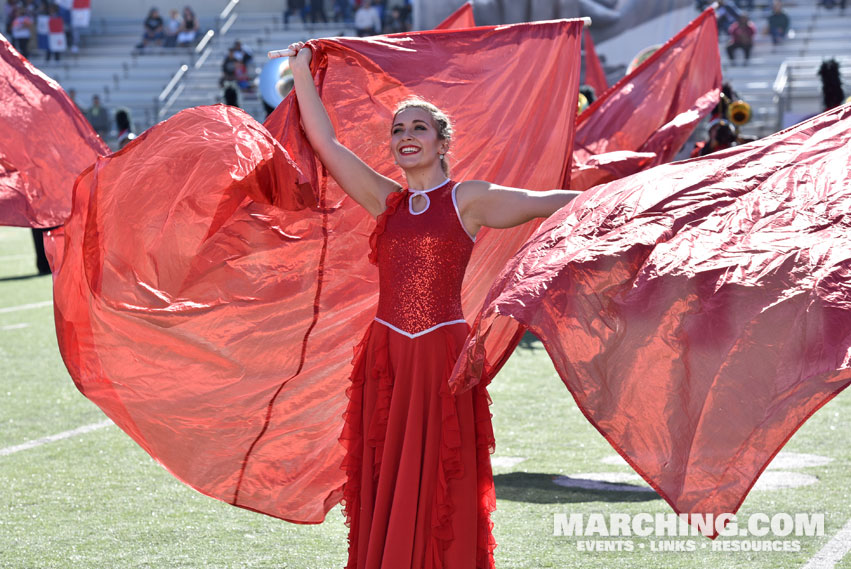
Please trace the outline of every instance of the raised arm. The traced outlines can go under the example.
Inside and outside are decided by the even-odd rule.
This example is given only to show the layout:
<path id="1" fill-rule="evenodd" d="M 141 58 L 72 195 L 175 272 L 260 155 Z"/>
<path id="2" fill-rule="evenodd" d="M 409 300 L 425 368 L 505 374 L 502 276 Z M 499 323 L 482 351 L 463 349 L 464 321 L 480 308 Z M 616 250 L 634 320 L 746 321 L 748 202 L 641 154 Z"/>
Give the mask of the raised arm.
<path id="1" fill-rule="evenodd" d="M 548 217 L 577 196 L 579 192 L 567 190 L 533 191 L 496 185 L 488 182 L 475 180 L 461 183 L 456 191 L 459 210 L 464 226 L 471 235 L 475 235 L 481 227 L 504 228 L 514 227 L 538 217 Z"/>
<path id="2" fill-rule="evenodd" d="M 311 50 L 300 42 L 291 45 L 290 49 L 297 54 L 288 59 L 293 76 L 295 90 L 301 113 L 301 120 L 308 140 L 324 166 L 345 192 L 372 215 L 376 217 L 385 210 L 385 201 L 388 194 L 400 188 L 398 183 L 376 172 L 351 151 L 338 141 L 331 122 L 314 84 L 310 70 Z"/>

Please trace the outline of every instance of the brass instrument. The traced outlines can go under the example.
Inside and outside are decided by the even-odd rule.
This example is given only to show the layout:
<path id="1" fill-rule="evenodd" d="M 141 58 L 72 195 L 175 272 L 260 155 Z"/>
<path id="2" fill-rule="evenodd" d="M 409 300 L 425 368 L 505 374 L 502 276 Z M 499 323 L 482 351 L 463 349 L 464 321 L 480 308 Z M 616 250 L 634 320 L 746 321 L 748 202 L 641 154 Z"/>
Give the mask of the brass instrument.
<path id="1" fill-rule="evenodd" d="M 581 91 L 578 95 L 578 107 L 577 114 L 582 112 L 589 107 L 589 103 L 587 98 Z"/>
<path id="2" fill-rule="evenodd" d="M 729 104 L 728 113 L 729 120 L 737 127 L 741 127 L 742 125 L 746 124 L 751 120 L 752 114 L 751 106 L 743 100 L 738 100 Z"/>

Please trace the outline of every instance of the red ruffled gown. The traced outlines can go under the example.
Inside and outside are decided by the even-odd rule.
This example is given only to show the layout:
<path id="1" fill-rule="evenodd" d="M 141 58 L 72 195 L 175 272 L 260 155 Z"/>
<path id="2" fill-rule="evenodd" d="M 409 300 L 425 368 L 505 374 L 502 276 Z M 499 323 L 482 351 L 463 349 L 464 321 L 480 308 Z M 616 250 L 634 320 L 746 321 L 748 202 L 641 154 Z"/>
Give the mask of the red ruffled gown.
<path id="1" fill-rule="evenodd" d="M 377 315 L 356 350 L 342 442 L 346 446 L 344 508 L 350 529 L 348 569 L 485 569 L 494 567 L 490 514 L 496 504 L 490 461 L 493 439 L 488 395 L 482 386 L 455 396 L 450 393 L 448 379 L 469 330 L 461 310 L 461 284 L 474 242 L 461 223 L 455 199 L 455 183 L 448 180 L 439 186 L 425 191 L 405 191 L 392 193 L 370 239 L 370 260 L 379 266 L 380 295 Z M 426 206 L 415 212 L 412 203 L 416 195 L 424 195 Z"/>

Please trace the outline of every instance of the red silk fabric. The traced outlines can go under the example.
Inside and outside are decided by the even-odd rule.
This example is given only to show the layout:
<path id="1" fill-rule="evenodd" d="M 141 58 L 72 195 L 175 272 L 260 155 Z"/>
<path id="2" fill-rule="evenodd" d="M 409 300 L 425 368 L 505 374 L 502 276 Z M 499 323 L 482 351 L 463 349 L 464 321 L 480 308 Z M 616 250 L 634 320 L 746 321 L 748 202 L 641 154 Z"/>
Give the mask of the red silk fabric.
<path id="1" fill-rule="evenodd" d="M 594 89 L 596 96 L 601 96 L 608 88 L 608 82 L 604 70 L 596 52 L 593 39 L 588 29 L 583 31 L 584 41 L 585 83 Z"/>
<path id="2" fill-rule="evenodd" d="M 79 389 L 173 474 L 199 491 L 230 503 L 295 522 L 316 523 L 341 499 L 343 447 L 340 443 L 353 348 L 375 314 L 378 275 L 368 260 L 368 238 L 375 221 L 325 176 L 300 130 L 297 104 L 291 95 L 267 120 L 268 131 L 238 110 L 221 106 L 190 109 L 152 128 L 117 153 L 100 159 L 76 181 L 74 213 L 66 226 L 65 256 L 55 276 L 56 325 L 63 358 Z M 340 140 L 381 173 L 402 180 L 389 152 L 389 129 L 394 105 L 412 94 L 426 98 L 448 111 L 458 131 L 450 152 L 454 176 L 543 190 L 560 186 L 567 177 L 578 90 L 579 20 L 439 32 L 420 32 L 380 38 L 323 40 L 313 43 L 315 79 Z M 462 293 L 467 315 L 476 314 L 497 271 L 535 229 L 531 224 L 509 230 L 480 232 Z"/>
<path id="3" fill-rule="evenodd" d="M 719 100 L 722 76 L 714 11 L 710 8 L 705 11 L 632 72 L 604 93 L 598 93 L 598 99 L 578 117 L 571 177 L 571 188 L 581 190 L 626 176 L 647 168 L 671 161 L 702 118 L 712 110 Z"/>
<path id="4" fill-rule="evenodd" d="M 474 13 L 472 3 L 468 1 L 452 13 L 447 18 L 437 25 L 435 29 L 440 30 L 444 30 L 461 29 L 475 27 Z"/>
<path id="5" fill-rule="evenodd" d="M 548 219 L 505 268 L 490 293 L 452 378 L 459 388 L 477 383 L 489 328 L 501 319 L 513 318 L 541 338 L 563 380 L 589 421 L 678 513 L 734 513 L 765 466 L 806 419 L 851 382 L 851 183 L 848 173 L 851 168 L 851 105 L 847 105 L 765 139 L 691 161 L 665 165 L 588 191 Z"/>
<path id="6" fill-rule="evenodd" d="M 707 9 L 640 66 L 599 97 L 577 120 L 569 183 L 565 182 L 562 186 L 581 191 L 603 182 L 619 179 L 659 164 L 670 162 L 701 119 L 708 114 L 720 98 L 721 70 L 713 9 Z M 490 357 L 473 359 L 472 365 L 483 366 L 473 374 L 487 382 L 492 379 L 509 357 L 522 337 L 524 329 L 516 320 L 501 319 L 493 322 L 477 344 Z"/>
<path id="7" fill-rule="evenodd" d="M 35 68 L 13 48 L 6 38 L 0 38 L 0 133 L 0 225 L 47 228 L 64 224 L 71 212 L 71 194 L 75 178 L 99 156 L 110 151 L 94 131 L 81 112 L 57 83 Z"/>

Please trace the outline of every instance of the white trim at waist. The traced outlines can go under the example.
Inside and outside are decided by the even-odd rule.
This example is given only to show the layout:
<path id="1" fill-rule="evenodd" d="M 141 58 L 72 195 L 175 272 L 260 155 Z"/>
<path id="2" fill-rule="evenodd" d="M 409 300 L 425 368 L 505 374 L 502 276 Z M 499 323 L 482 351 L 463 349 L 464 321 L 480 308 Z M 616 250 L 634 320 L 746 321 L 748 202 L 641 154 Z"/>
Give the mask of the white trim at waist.
<path id="1" fill-rule="evenodd" d="M 440 323 L 425 330 L 412 334 L 401 329 L 383 320 L 376 317 L 374 320 L 407 337 L 412 339 L 424 335 L 441 327 L 448 325 L 462 323 L 466 323 L 466 320 L 462 319 L 444 322 Z"/>

